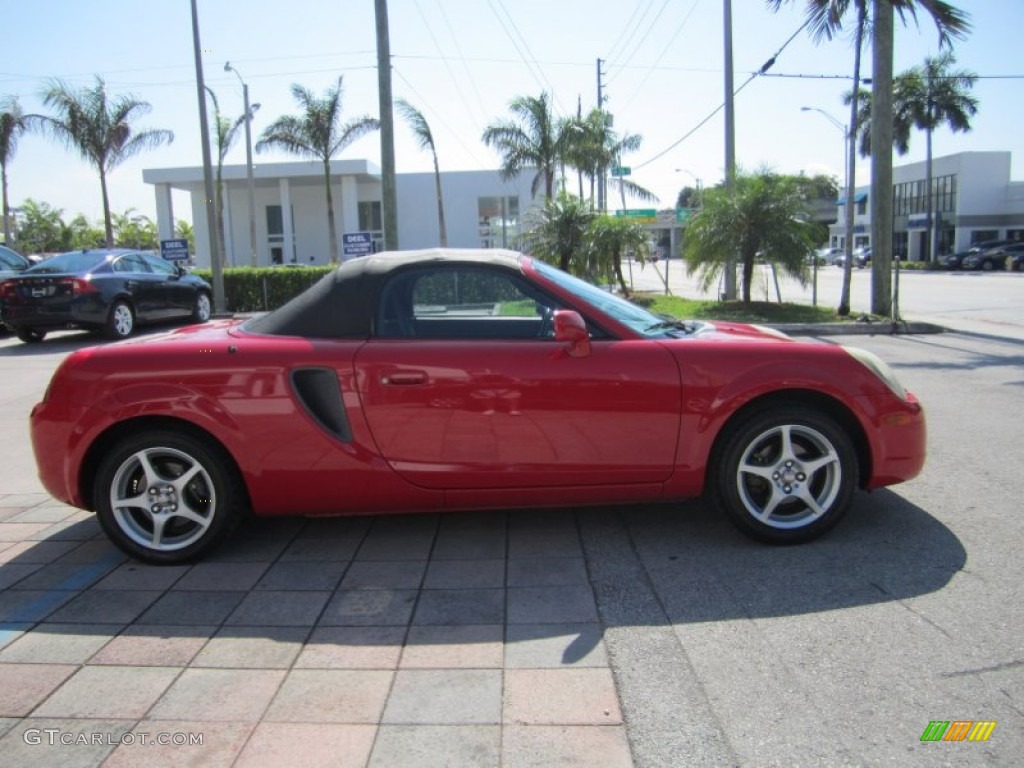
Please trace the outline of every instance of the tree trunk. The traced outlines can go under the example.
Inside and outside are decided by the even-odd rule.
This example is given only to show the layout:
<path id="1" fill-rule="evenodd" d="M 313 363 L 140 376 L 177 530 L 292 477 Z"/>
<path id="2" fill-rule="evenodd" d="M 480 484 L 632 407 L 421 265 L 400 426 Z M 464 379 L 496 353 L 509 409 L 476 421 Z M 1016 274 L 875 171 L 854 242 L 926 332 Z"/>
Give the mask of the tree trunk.
<path id="1" fill-rule="evenodd" d="M 114 242 L 113 232 L 105 172 L 101 165 L 99 169 L 104 215 L 104 219 L 106 243 L 106 248 L 114 248 Z"/>
<path id="2" fill-rule="evenodd" d="M 330 259 L 332 264 L 337 264 L 340 260 L 340 255 L 338 249 L 338 243 L 335 220 L 333 209 L 333 203 L 330 185 L 330 162 L 328 158 L 324 163 L 327 212 L 327 216 L 329 233 L 329 239 Z"/>
<path id="3" fill-rule="evenodd" d="M 9 215 L 8 188 L 8 182 L 5 165 L 0 168 L 0 177 L 2 177 L 2 204 L 3 226 L 4 241 L 9 247 L 11 244 L 10 222 Z"/>
<path id="4" fill-rule="evenodd" d="M 436 151 L 433 155 L 435 174 L 435 183 L 438 209 L 439 231 L 439 243 L 442 248 L 447 247 L 447 239 L 443 200 L 441 179 Z"/>
<path id="5" fill-rule="evenodd" d="M 893 0 L 873 0 L 873 52 L 871 143 L 871 165 L 872 169 L 871 196 L 872 294 L 871 311 L 875 314 L 889 317 L 892 313 L 893 205 L 892 194 L 893 112 L 892 90 L 893 82 Z"/>

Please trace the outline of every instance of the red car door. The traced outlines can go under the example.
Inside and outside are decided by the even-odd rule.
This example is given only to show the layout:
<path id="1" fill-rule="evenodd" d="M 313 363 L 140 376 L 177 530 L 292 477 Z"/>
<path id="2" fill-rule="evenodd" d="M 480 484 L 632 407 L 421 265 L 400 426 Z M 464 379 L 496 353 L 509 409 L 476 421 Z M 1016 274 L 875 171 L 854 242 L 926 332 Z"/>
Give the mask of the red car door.
<path id="1" fill-rule="evenodd" d="M 402 477 L 420 486 L 438 489 L 485 489 L 654 483 L 667 479 L 672 471 L 680 424 L 680 373 L 673 357 L 656 341 L 593 340 L 589 356 L 572 358 L 543 328 L 543 318 L 531 310 L 544 302 L 501 283 L 505 276 L 483 278 L 463 271 L 440 280 L 404 280 L 406 290 L 384 291 L 381 307 L 411 305 L 412 318 L 381 317 L 378 327 L 395 329 L 393 338 L 373 338 L 361 348 L 354 359 L 363 409 L 379 452 Z M 453 283 L 464 295 L 452 304 L 436 291 L 438 282 Z"/>

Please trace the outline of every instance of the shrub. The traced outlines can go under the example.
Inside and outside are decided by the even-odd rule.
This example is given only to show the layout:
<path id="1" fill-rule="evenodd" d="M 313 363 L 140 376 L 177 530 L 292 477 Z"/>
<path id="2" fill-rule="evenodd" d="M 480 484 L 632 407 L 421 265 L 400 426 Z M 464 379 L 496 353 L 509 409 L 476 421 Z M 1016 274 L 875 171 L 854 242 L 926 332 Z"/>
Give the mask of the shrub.
<path id="1" fill-rule="evenodd" d="M 253 267 L 225 268 L 223 272 L 226 310 L 230 312 L 250 312 L 276 309 L 318 281 L 336 267 L 323 266 L 319 267 L 289 268 Z M 212 283 L 212 273 L 210 269 L 196 269 L 193 273 Z"/>

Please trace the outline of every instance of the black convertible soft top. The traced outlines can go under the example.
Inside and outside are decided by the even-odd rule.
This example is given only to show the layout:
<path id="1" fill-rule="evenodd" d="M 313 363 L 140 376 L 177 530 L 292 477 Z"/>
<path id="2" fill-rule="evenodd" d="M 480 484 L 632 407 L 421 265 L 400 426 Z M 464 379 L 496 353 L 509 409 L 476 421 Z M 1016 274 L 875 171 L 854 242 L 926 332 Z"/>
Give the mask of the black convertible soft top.
<path id="1" fill-rule="evenodd" d="M 496 265 L 521 271 L 521 253 L 498 249 L 438 249 L 384 252 L 345 262 L 310 288 L 276 310 L 247 322 L 243 329 L 253 333 L 314 338 L 367 338 L 371 335 L 381 286 L 393 272 L 433 265 L 467 263 Z"/>

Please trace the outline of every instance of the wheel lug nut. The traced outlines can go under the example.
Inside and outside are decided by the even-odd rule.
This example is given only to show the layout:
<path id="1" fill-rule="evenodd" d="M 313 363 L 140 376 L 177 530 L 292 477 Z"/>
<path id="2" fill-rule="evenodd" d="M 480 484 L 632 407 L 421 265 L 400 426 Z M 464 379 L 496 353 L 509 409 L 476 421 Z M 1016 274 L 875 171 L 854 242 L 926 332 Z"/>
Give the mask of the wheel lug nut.
<path id="1" fill-rule="evenodd" d="M 804 481 L 806 479 L 806 475 L 803 473 L 798 473 L 796 478 L 800 481 Z"/>

